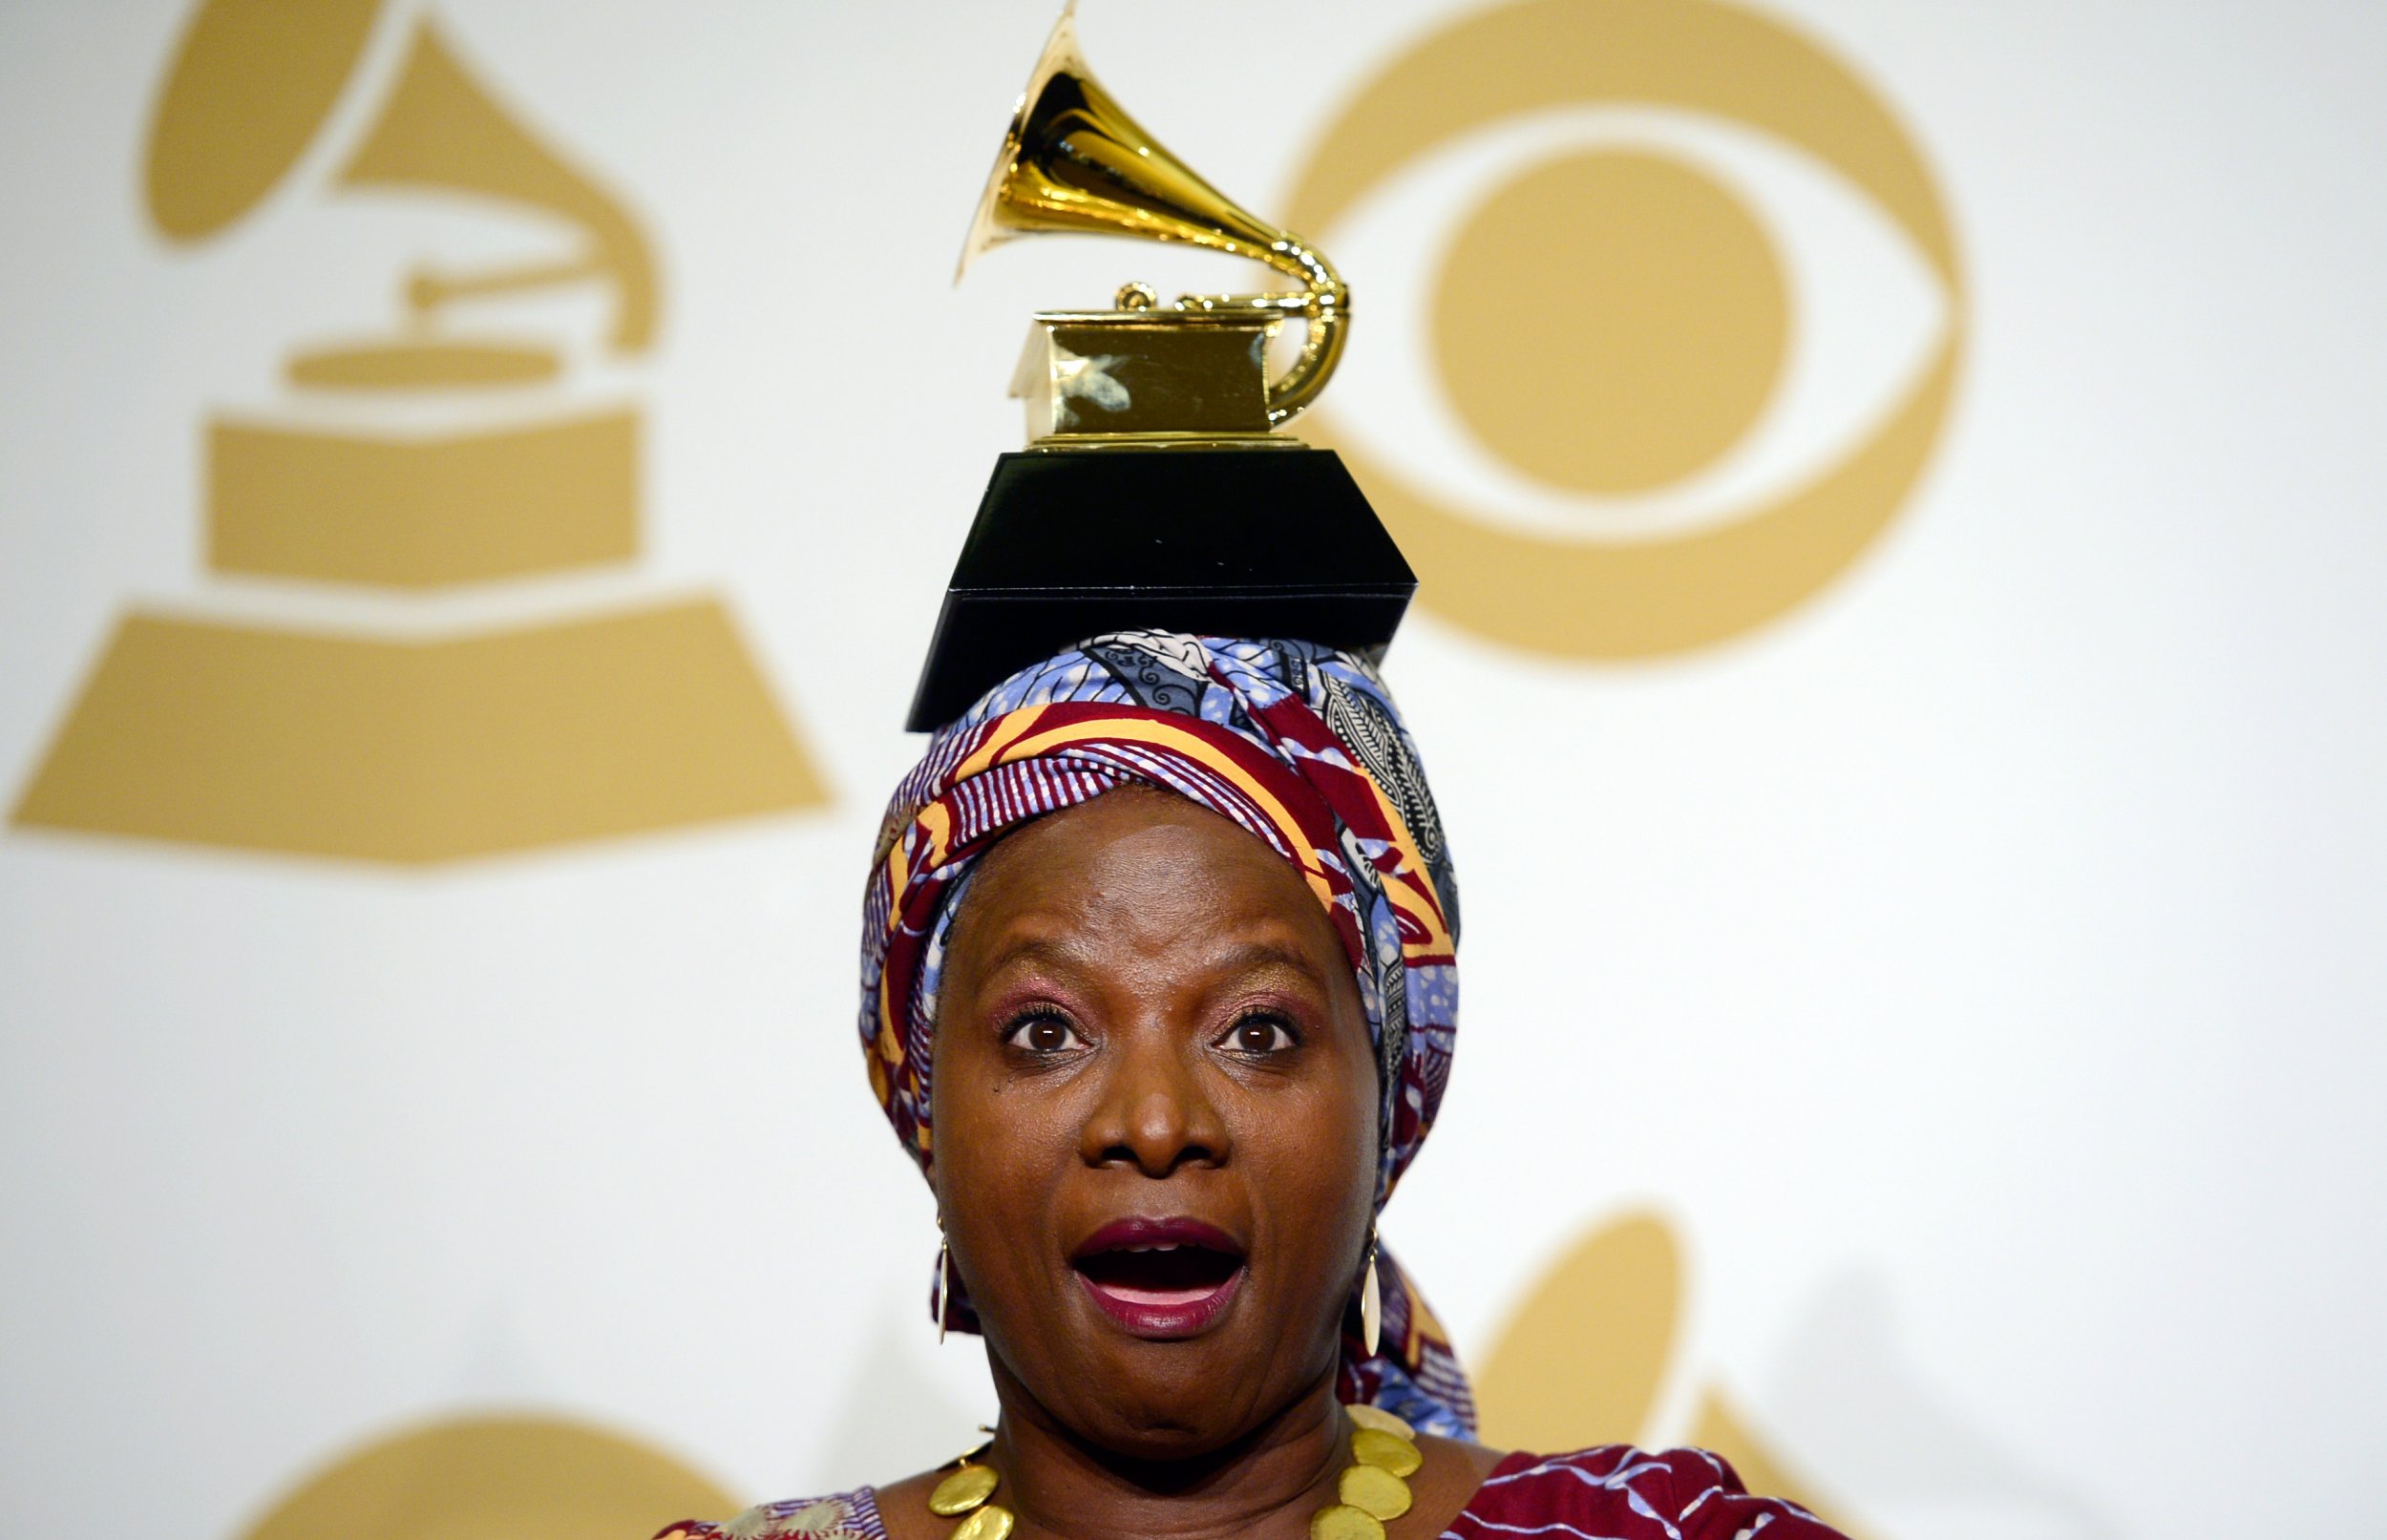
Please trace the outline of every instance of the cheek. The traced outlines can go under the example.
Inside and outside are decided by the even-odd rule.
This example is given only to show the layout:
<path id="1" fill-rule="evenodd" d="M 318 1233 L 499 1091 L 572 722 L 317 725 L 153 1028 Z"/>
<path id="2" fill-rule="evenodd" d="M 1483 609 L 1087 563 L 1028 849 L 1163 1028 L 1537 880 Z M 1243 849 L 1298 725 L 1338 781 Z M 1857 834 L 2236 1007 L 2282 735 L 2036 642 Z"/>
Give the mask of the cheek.
<path id="1" fill-rule="evenodd" d="M 1007 1094 L 992 1054 L 978 1051 L 978 1044 L 940 1041 L 932 1066 L 931 1124 L 937 1190 L 949 1223 L 961 1213 L 981 1211 L 1018 1196 L 1023 1178 L 1049 1160 L 1043 1152 L 1050 1109 L 1040 1107 L 1037 1098 Z"/>
<path id="2" fill-rule="evenodd" d="M 1236 1133 L 1236 1150 L 1268 1211 L 1280 1246 L 1326 1267 L 1330 1277 L 1345 1251 L 1355 1255 L 1372 1215 L 1376 1164 L 1378 1108 L 1371 1067 L 1362 1061 L 1296 1096 L 1251 1108 Z"/>
<path id="3" fill-rule="evenodd" d="M 1043 1292 L 1055 1192 L 1077 1162 L 1077 1123 L 1064 1098 L 1037 1094 L 1007 1081 L 997 1053 L 977 1044 L 940 1042 L 932 1068 L 933 1184 L 949 1240 L 966 1272 L 975 1304 L 987 1316 L 1008 1315 L 1007 1304 L 1028 1281 Z"/>

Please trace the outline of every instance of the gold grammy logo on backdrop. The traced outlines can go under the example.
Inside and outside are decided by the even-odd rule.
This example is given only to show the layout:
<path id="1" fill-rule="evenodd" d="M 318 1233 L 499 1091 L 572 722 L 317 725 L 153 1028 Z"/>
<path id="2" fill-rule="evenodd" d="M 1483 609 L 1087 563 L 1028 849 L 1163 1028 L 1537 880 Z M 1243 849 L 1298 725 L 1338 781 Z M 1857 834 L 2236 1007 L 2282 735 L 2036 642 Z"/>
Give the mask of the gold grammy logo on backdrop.
<path id="1" fill-rule="evenodd" d="M 658 1449 L 581 1423 L 551 1418 L 466 1416 L 380 1438 L 306 1479 L 244 1532 L 243 1540 L 586 1540 L 602 1536 L 642 1537 L 675 1518 L 731 1511 L 741 1507 L 712 1483 Z"/>
<path id="2" fill-rule="evenodd" d="M 509 116 L 431 19 L 387 15 L 382 0 L 206 0 L 180 43 L 151 124 L 145 192 L 154 226 L 176 244 L 212 238 L 247 217 L 326 137 L 383 39 L 396 59 L 331 179 L 333 191 L 416 194 L 514 211 L 570 233 L 571 246 L 551 259 L 470 271 L 426 266 L 408 276 L 390 335 L 299 349 L 286 360 L 294 411 L 261 421 L 220 413 L 206 424 L 205 559 L 213 574 L 414 594 L 627 564 L 640 555 L 641 413 L 633 403 L 592 404 L 565 393 L 576 372 L 555 340 L 491 333 L 475 313 L 509 298 L 598 287 L 610 310 L 598 353 L 613 364 L 648 352 L 657 329 L 657 281 L 647 241 L 623 204 Z M 121 622 L 13 814 L 19 824 L 366 860 L 429 862 L 823 803 L 827 791 L 718 601 L 702 596 L 464 634 L 380 636 L 136 610 Z"/>
<path id="3" fill-rule="evenodd" d="M 2005 1449 L 1911 1361 L 1891 1329 L 1894 1298 L 1858 1268 L 1824 1284 L 1783 1335 L 1764 1402 L 1772 1423 L 1751 1417 L 1736 1385 L 1700 1362 L 1686 1309 L 1692 1294 L 1681 1226 L 1644 1210 L 1615 1216 L 1582 1234 L 1532 1276 L 1480 1360 L 1472 1361 L 1484 1439 L 1496 1447 L 1550 1450 L 1625 1442 L 1657 1448 L 1681 1442 L 1724 1456 L 1753 1492 L 1789 1498 L 1853 1537 L 1924 1533 L 2011 1534 L 2086 1540 L 2113 1535 L 2117 1528 L 2060 1473 L 2043 1471 Z M 1797 1459 L 1788 1458 L 1774 1428 L 1795 1433 Z M 1862 1500 L 1866 1523 L 1855 1523 L 1849 1505 Z"/>
<path id="4" fill-rule="evenodd" d="M 1849 565 L 1891 520 L 1927 463 L 1946 415 L 1963 343 L 1962 276 L 1946 211 L 1917 149 L 1882 101 L 1845 66 L 1781 24 L 1723 0 L 1523 0 L 1475 12 L 1420 40 L 1362 86 L 1298 176 L 1286 220 L 1320 239 L 1411 168 L 1469 140 L 1541 116 L 1608 110 L 1669 113 L 1728 127 L 1827 167 L 1902 232 L 1940 290 L 1945 325 L 1902 399 L 1823 469 L 1695 528 L 1607 532 L 1592 521 L 1522 529 L 1422 480 L 1323 411 L 1305 432 L 1343 453 L 1421 577 L 1420 602 L 1481 634 L 1549 654 L 1611 660 L 1675 653 L 1742 634 L 1804 601 Z M 1575 505 L 1679 488 L 1744 440 L 1776 391 L 1798 321 L 1773 239 L 1728 189 L 1680 155 L 1612 143 L 1550 155 L 1485 193 L 1444 252 L 1429 304 L 1436 382 L 1458 427 L 1521 483 Z"/>
<path id="5" fill-rule="evenodd" d="M 1641 1213 L 1619 1217 L 1587 1234 L 1534 1281 L 1475 1373 L 1483 1440 L 1495 1447 L 1550 1451 L 1626 1443 L 1659 1448 L 1673 1442 L 1675 1431 L 1660 1424 L 1658 1407 L 1677 1356 L 1684 1281 L 1679 1244 L 1671 1227 L 1656 1214 Z M 1813 1485 L 1776 1454 L 1722 1387 L 1712 1381 L 1700 1386 L 1686 1442 L 1722 1455 L 1733 1465 L 1749 1491 L 1790 1499 L 1854 1535 L 1838 1504 L 1818 1500 Z"/>

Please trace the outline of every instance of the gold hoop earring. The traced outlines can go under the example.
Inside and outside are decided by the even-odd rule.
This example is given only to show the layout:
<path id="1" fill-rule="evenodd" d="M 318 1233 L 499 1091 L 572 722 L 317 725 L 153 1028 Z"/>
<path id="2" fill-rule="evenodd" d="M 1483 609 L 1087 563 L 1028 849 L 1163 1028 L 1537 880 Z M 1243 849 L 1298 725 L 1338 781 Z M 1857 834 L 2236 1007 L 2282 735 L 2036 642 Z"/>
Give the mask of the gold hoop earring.
<path id="1" fill-rule="evenodd" d="M 1377 1355 L 1380 1343 L 1382 1305 L 1377 1255 L 1378 1246 L 1372 1227 L 1368 1257 L 1361 1293 L 1362 1334 L 1366 1355 L 1371 1358 Z"/>
<path id="2" fill-rule="evenodd" d="M 949 1246 L 942 1238 L 940 1226 L 937 1320 L 939 1344 L 942 1345 L 947 1336 L 948 1310 L 951 1288 L 951 1273 Z"/>

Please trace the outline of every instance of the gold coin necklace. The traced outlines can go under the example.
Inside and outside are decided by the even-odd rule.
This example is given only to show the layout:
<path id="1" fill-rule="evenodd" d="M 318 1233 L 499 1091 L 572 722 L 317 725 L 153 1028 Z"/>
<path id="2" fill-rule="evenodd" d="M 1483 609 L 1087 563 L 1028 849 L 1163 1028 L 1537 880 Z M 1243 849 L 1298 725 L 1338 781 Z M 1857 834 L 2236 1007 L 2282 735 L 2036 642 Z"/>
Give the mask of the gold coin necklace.
<path id="1" fill-rule="evenodd" d="M 1350 1440 L 1352 1462 L 1338 1477 L 1338 1501 L 1317 1511 L 1308 1527 L 1312 1540 L 1384 1540 L 1386 1523 L 1406 1512 L 1413 1503 L 1407 1480 L 1424 1463 L 1411 1426 L 1400 1418 L 1372 1405 L 1355 1404 L 1344 1407 L 1356 1428 Z M 940 1516 L 961 1518 L 950 1540 L 1006 1540 L 1016 1522 L 1013 1512 L 992 1500 L 1001 1480 L 998 1472 L 982 1461 L 991 1443 L 961 1456 L 955 1470 L 937 1485 L 929 1498 L 929 1509 Z"/>
<path id="2" fill-rule="evenodd" d="M 939 1516 L 962 1518 L 952 1534 L 952 1540 L 1006 1540 L 1016 1522 L 1011 1510 L 990 1501 L 999 1484 L 999 1473 L 987 1465 L 976 1463 L 992 1445 L 990 1441 L 960 1458 L 957 1469 L 939 1483 L 928 1499 L 931 1511 Z"/>
<path id="3" fill-rule="evenodd" d="M 1318 1510 L 1310 1522 L 1311 1540 L 1384 1540 L 1386 1523 L 1408 1511 L 1413 1500 L 1406 1481 L 1424 1463 L 1411 1426 L 1397 1416 L 1366 1403 L 1355 1403 L 1344 1408 L 1357 1427 L 1351 1438 L 1352 1464 L 1340 1474 L 1337 1503 Z"/>

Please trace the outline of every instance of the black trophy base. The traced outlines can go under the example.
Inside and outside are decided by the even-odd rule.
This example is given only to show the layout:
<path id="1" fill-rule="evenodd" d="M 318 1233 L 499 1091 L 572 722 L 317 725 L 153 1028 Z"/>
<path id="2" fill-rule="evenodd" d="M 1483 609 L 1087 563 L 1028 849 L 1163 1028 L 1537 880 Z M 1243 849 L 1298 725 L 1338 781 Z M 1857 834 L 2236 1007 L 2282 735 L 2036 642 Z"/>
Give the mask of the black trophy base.
<path id="1" fill-rule="evenodd" d="M 928 731 L 961 715 L 981 694 L 1011 674 L 1079 642 L 1111 631 L 1145 628 L 1214 635 L 1300 640 L 1362 653 L 1382 653 L 1417 587 L 1414 575 L 1336 453 L 1315 448 L 1075 451 L 1001 455 L 957 565 L 907 721 L 909 730 Z"/>

